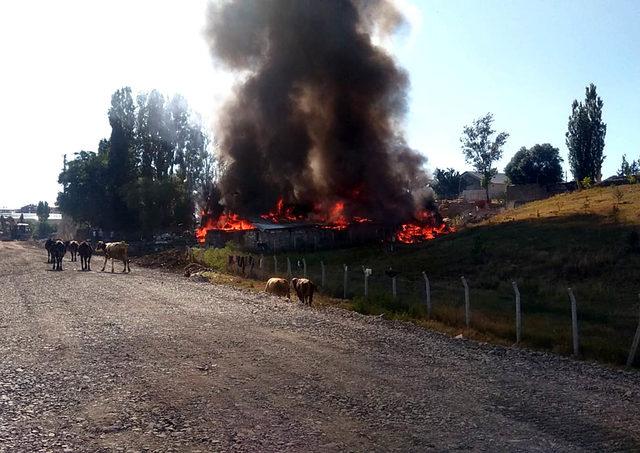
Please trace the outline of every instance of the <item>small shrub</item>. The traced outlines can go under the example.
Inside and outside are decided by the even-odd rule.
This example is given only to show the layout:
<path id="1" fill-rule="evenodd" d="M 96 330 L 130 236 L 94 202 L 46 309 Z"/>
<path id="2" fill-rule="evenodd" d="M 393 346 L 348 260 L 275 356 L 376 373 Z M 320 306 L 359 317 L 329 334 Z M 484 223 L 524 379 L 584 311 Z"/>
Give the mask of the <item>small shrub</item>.
<path id="1" fill-rule="evenodd" d="M 624 197 L 624 193 L 622 191 L 619 186 L 615 186 L 613 190 L 613 195 L 619 205 L 622 201 Z"/>
<path id="2" fill-rule="evenodd" d="M 579 184 L 582 189 L 588 189 L 592 187 L 593 186 L 593 182 L 591 178 L 588 176 L 587 176 L 580 181 Z"/>

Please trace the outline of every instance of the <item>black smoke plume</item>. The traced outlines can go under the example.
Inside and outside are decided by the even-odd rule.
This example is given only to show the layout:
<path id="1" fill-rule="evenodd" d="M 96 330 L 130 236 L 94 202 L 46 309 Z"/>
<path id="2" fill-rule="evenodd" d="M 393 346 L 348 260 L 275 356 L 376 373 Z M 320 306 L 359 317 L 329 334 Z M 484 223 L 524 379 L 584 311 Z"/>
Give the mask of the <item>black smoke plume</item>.
<path id="1" fill-rule="evenodd" d="M 391 33 L 404 24 L 402 18 L 389 2 L 378 0 L 237 0 L 210 4 L 207 33 L 212 54 L 217 62 L 239 74 L 243 81 L 236 89 L 235 95 L 221 113 L 219 126 L 221 157 L 228 167 L 220 183 L 222 202 L 229 210 L 248 217 L 269 212 L 282 197 L 286 205 L 311 216 L 328 212 L 335 203 L 342 202 L 346 216 L 359 216 L 382 222 L 396 222 L 411 218 L 415 208 L 411 190 L 416 181 L 424 181 L 424 157 L 406 145 L 401 129 L 407 102 L 408 76 L 383 49 L 372 43 L 374 33 Z"/>

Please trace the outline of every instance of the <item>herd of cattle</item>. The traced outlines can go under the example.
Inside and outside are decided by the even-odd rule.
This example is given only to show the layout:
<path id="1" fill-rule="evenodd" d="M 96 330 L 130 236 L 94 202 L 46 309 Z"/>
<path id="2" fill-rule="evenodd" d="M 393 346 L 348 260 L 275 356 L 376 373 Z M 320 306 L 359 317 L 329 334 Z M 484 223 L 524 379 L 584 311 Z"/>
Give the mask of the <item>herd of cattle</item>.
<path id="1" fill-rule="evenodd" d="M 48 239 L 45 243 L 45 248 L 47 252 L 47 263 L 54 265 L 52 269 L 62 271 L 62 262 L 65 255 L 69 252 L 70 256 L 70 261 L 76 261 L 79 254 L 81 261 L 81 267 L 83 271 L 91 271 L 90 264 L 94 249 L 88 241 L 67 241 Z M 118 260 L 124 262 L 124 267 L 123 272 L 130 272 L 128 253 L 128 244 L 125 242 L 118 242 L 106 243 L 99 241 L 96 246 L 95 250 L 104 252 L 105 259 L 102 270 L 104 271 L 108 260 L 111 259 L 111 272 L 114 273 L 114 260 Z"/>
<path id="2" fill-rule="evenodd" d="M 52 270 L 62 271 L 62 264 L 64 256 L 68 253 L 70 254 L 70 261 L 75 262 L 79 254 L 82 271 L 91 271 L 90 264 L 94 249 L 88 241 L 67 241 L 47 239 L 45 246 L 47 253 L 47 262 L 53 265 Z M 292 278 L 291 282 L 283 278 L 270 278 L 265 285 L 265 292 L 291 299 L 291 288 L 295 291 L 300 301 L 311 306 L 316 286 L 312 281 L 306 278 Z M 123 272 L 131 272 L 128 255 L 128 244 L 124 242 L 118 242 L 106 243 L 99 241 L 96 246 L 95 250 L 104 252 L 105 261 L 102 268 L 104 272 L 108 260 L 111 259 L 111 272 L 114 273 L 114 260 L 122 261 L 124 265 Z M 238 259 L 230 257 L 229 262 L 241 267 L 243 271 L 248 267 L 252 270 L 255 264 L 253 257 L 242 257 Z"/>

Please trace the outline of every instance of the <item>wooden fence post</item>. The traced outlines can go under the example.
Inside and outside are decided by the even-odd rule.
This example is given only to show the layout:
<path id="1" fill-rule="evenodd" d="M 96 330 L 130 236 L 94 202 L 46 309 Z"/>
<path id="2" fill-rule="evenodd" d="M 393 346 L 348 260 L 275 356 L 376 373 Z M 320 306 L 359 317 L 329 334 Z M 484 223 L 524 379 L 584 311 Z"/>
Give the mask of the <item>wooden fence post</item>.
<path id="1" fill-rule="evenodd" d="M 469 290 L 468 285 L 466 280 L 464 276 L 461 276 L 461 280 L 464 287 L 465 303 L 465 323 L 467 328 L 471 327 L 470 326 L 470 311 Z"/>
<path id="2" fill-rule="evenodd" d="M 348 275 L 348 267 L 345 263 L 344 266 L 344 270 L 343 289 L 343 299 L 346 299 L 347 297 Z"/>
<path id="3" fill-rule="evenodd" d="M 321 287 L 324 288 L 325 288 L 326 273 L 325 265 L 323 261 L 320 262 L 321 266 Z"/>
<path id="4" fill-rule="evenodd" d="M 520 293 L 516 281 L 512 281 L 512 285 L 515 293 L 515 298 L 516 320 L 516 343 L 520 343 L 521 339 L 521 331 L 522 327 L 521 318 L 521 304 Z"/>
<path id="5" fill-rule="evenodd" d="M 579 356 L 579 340 L 578 331 L 577 310 L 577 306 L 575 297 L 573 293 L 572 288 L 568 288 L 568 293 L 570 298 L 571 304 L 572 329 L 573 348 L 573 352 L 574 356 Z"/>
<path id="6" fill-rule="evenodd" d="M 303 275 L 306 279 L 307 275 L 307 268 L 306 259 L 304 258 L 302 259 L 303 267 Z"/>
<path id="7" fill-rule="evenodd" d="M 640 320 L 639 318 L 639 323 L 634 337 L 626 365 L 630 368 L 632 366 L 634 362 L 637 349 L 640 342 Z M 640 298 L 640 293 L 638 294 L 639 298 Z"/>
<path id="8" fill-rule="evenodd" d="M 363 265 L 364 281 L 364 295 L 366 299 L 368 296 L 368 280 L 371 274 L 372 274 L 372 270 L 369 268 L 364 268 L 364 266 Z"/>
<path id="9" fill-rule="evenodd" d="M 291 279 L 292 274 L 290 258 L 288 257 L 286 257 L 287 269 L 287 278 L 290 279 Z"/>
<path id="10" fill-rule="evenodd" d="M 274 262 L 274 275 L 277 275 L 278 273 L 278 263 L 277 256 L 275 255 L 273 256 Z"/>
<path id="11" fill-rule="evenodd" d="M 429 318 L 431 317 L 431 313 L 432 309 L 431 304 L 431 298 L 430 283 L 428 277 L 424 271 L 422 273 L 425 283 L 425 289 L 427 308 L 427 314 Z"/>

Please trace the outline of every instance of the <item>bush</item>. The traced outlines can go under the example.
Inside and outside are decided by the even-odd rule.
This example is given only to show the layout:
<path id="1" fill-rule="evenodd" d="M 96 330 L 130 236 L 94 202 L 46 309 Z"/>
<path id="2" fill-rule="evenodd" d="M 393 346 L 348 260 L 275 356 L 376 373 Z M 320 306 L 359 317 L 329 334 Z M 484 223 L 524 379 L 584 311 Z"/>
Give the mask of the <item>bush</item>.
<path id="1" fill-rule="evenodd" d="M 593 186 L 593 182 L 591 178 L 588 176 L 579 181 L 579 184 L 582 189 L 588 189 L 592 187 Z"/>
<path id="2" fill-rule="evenodd" d="M 46 221 L 42 222 L 38 222 L 31 236 L 35 239 L 44 239 L 49 238 L 52 234 L 56 232 L 56 228 L 47 222 Z"/>

